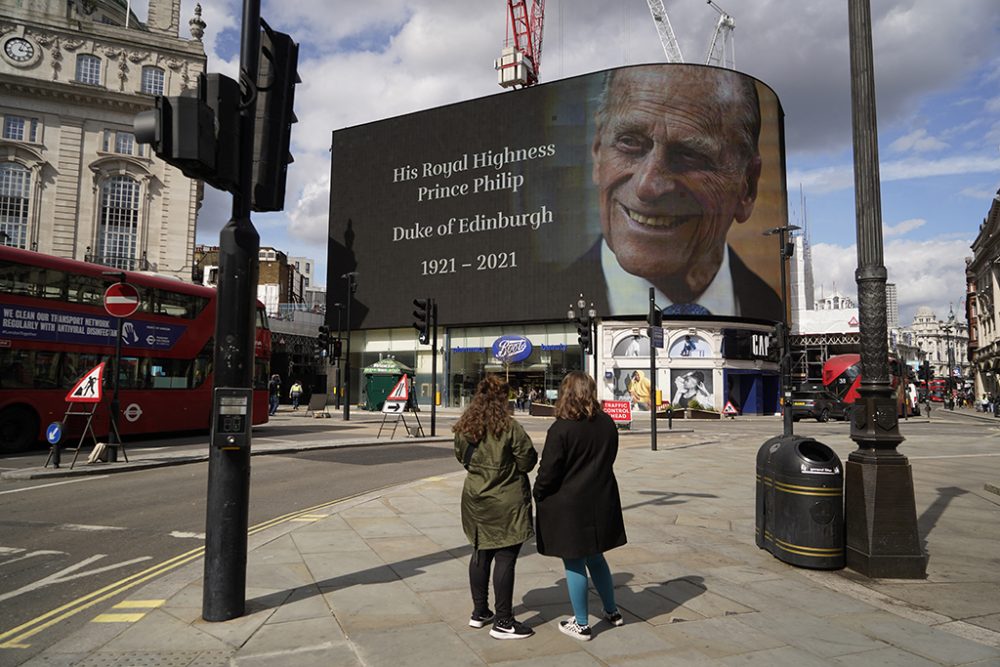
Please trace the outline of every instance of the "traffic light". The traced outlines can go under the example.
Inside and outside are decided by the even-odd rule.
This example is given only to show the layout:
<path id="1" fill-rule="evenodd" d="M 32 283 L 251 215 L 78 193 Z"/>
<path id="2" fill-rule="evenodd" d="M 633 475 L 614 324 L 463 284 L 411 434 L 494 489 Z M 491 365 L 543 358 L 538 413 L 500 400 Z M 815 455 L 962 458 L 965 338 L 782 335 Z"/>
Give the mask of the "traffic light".
<path id="1" fill-rule="evenodd" d="M 592 345 L 590 318 L 584 317 L 577 319 L 578 341 L 582 351 L 585 353 L 590 353 Z"/>
<path id="2" fill-rule="evenodd" d="M 133 129 L 137 142 L 150 144 L 158 157 L 178 168 L 189 178 L 202 180 L 219 189 L 235 192 L 238 188 L 239 154 L 239 114 L 240 94 L 239 85 L 233 80 L 218 74 L 199 74 L 197 90 L 177 96 L 155 98 L 155 109 L 138 113 L 133 120 Z"/>
<path id="3" fill-rule="evenodd" d="M 325 326 L 319 326 L 318 340 L 319 346 L 325 350 L 329 350 L 331 341 L 330 336 L 330 332 L 329 327 Z"/>
<path id="4" fill-rule="evenodd" d="M 262 21 L 257 89 L 256 114 L 253 133 L 254 141 L 251 193 L 251 207 L 254 212 L 283 211 L 285 194 L 287 165 L 294 160 L 289 151 L 291 127 L 297 120 L 293 110 L 295 85 L 300 82 L 297 70 L 298 46 L 289 35 L 272 30 L 266 22 Z"/>
<path id="5" fill-rule="evenodd" d="M 413 326 L 418 332 L 419 340 L 421 344 L 428 344 L 430 339 L 429 331 L 430 319 L 430 314 L 432 307 L 432 299 L 414 299 L 413 304 L 416 309 L 412 312 L 415 319 Z"/>
<path id="6" fill-rule="evenodd" d="M 342 353 L 343 341 L 340 337 L 333 340 L 333 352 L 332 357 L 338 360 L 342 357 Z"/>

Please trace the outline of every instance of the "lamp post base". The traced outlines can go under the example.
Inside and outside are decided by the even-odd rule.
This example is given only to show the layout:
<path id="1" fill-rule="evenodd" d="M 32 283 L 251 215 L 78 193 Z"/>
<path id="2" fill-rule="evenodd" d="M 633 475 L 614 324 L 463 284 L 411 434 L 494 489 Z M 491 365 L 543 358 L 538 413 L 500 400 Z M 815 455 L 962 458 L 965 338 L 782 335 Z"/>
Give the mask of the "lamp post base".
<path id="1" fill-rule="evenodd" d="M 901 454 L 893 462 L 862 461 L 854 460 L 857 452 L 851 455 L 845 467 L 846 566 L 870 578 L 922 579 L 926 577 L 927 558 L 921 549 L 916 517 L 911 466 Z"/>

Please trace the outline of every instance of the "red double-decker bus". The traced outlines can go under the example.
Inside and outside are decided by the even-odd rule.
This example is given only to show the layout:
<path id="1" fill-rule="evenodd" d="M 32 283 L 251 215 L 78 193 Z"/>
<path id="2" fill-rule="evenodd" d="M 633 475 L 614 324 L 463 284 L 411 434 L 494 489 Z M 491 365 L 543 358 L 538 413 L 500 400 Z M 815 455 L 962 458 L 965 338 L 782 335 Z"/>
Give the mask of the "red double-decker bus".
<path id="1" fill-rule="evenodd" d="M 845 404 L 853 404 L 859 397 L 858 391 L 862 382 L 861 371 L 861 359 L 859 354 L 843 354 L 829 357 L 823 366 L 823 384 L 829 392 L 833 394 Z M 897 397 L 897 407 L 899 417 L 915 413 L 915 406 L 910 405 L 905 389 L 906 367 L 895 357 L 889 356 L 889 369 L 891 386 Z"/>
<path id="2" fill-rule="evenodd" d="M 101 362 L 114 360 L 117 320 L 106 313 L 102 304 L 106 288 L 118 278 L 102 274 L 108 267 L 0 246 L 0 452 L 22 451 L 43 440 L 47 424 L 62 420 L 67 408 L 65 396 L 77 380 Z M 210 424 L 214 330 L 216 315 L 216 290 L 168 277 L 125 271 L 126 280 L 140 291 L 140 310 L 123 322 L 119 387 L 121 411 L 117 426 L 122 435 L 207 430 Z M 256 325 L 253 424 L 267 423 L 267 379 L 272 340 L 263 306 L 258 303 Z M 108 398 L 94 415 L 94 431 L 101 436 L 109 430 Z M 79 433 L 82 424 L 67 423 L 67 434 Z M 105 373 L 106 390 L 110 393 L 110 374 Z"/>

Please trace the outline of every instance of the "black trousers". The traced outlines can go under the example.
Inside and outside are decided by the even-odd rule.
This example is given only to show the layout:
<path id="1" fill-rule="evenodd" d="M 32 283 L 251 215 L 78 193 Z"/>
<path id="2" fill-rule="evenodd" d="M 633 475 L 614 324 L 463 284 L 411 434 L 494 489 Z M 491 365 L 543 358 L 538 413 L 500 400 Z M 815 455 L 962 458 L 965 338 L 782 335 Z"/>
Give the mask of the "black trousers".
<path id="1" fill-rule="evenodd" d="M 488 609 L 488 588 L 491 566 L 495 563 L 493 570 L 493 586 L 495 599 L 497 620 L 507 620 L 512 618 L 512 603 L 516 561 L 522 545 L 518 544 L 497 549 L 474 550 L 470 562 L 469 571 L 471 592 L 474 604 L 474 611 L 478 614 L 485 614 Z"/>

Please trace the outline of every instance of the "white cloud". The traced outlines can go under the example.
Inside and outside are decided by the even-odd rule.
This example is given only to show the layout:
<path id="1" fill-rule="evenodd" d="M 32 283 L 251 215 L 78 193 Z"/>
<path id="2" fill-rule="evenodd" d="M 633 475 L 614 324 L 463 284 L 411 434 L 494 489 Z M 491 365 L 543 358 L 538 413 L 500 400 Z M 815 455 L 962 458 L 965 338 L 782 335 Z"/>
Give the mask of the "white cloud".
<path id="1" fill-rule="evenodd" d="M 910 151 L 921 152 L 940 150 L 948 147 L 948 144 L 928 134 L 925 128 L 920 128 L 900 137 L 890 144 L 890 150 L 898 152 L 906 152 Z"/>
<path id="2" fill-rule="evenodd" d="M 903 221 L 895 225 L 883 224 L 883 236 L 886 238 L 902 236 L 925 225 L 928 222 L 924 219 L 915 218 Z"/>
<path id="3" fill-rule="evenodd" d="M 880 161 L 879 170 L 881 181 L 896 181 L 939 176 L 982 173 L 994 173 L 1000 170 L 1000 157 L 972 156 L 956 156 L 930 160 L 919 158 L 910 158 L 893 161 Z M 818 194 L 833 192 L 853 187 L 854 181 L 853 165 L 842 164 L 807 170 L 790 170 L 788 174 L 788 183 L 801 183 L 808 192 Z"/>
<path id="4" fill-rule="evenodd" d="M 972 255 L 970 239 L 938 239 L 924 241 L 894 240 L 884 245 L 884 261 L 888 274 L 888 282 L 896 283 L 901 325 L 909 326 L 917 307 L 928 306 L 940 317 L 947 314 L 950 305 L 960 318 L 963 311 L 960 306 L 965 296 L 965 257 Z M 812 246 L 812 256 L 816 298 L 833 293 L 834 289 L 855 298 L 857 294 L 854 272 L 857 267 L 857 245 L 845 246 L 821 243 Z"/>
<path id="5" fill-rule="evenodd" d="M 990 113 L 1000 113 L 1000 96 L 996 96 L 988 100 L 985 105 L 985 110 Z"/>
<path id="6" fill-rule="evenodd" d="M 985 186 L 971 186 L 962 189 L 959 193 L 960 195 L 974 199 L 979 199 L 988 201 L 993 199 L 997 192 L 996 188 L 992 189 L 992 190 Z"/>

